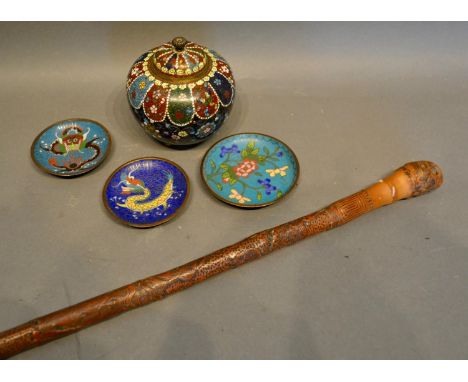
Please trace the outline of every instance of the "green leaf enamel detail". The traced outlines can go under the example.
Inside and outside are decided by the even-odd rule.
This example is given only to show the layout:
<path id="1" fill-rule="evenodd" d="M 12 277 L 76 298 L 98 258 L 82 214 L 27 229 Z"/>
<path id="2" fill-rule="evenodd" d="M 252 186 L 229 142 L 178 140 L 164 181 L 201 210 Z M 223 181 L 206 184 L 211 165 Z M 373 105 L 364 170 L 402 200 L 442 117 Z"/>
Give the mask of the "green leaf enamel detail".
<path id="1" fill-rule="evenodd" d="M 190 88 L 178 89 L 180 88 L 171 90 L 168 107 L 168 115 L 171 122 L 177 125 L 181 126 L 186 125 L 191 122 L 194 114 L 194 110 L 192 102 L 192 96 Z"/>

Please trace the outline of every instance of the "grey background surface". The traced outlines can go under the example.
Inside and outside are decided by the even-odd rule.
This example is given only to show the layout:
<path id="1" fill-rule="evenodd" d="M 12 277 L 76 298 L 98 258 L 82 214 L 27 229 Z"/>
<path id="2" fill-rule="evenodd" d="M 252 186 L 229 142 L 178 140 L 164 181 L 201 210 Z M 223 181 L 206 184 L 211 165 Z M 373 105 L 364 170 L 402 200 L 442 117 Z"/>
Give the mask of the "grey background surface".
<path id="1" fill-rule="evenodd" d="M 15 357 L 19 359 L 187 359 L 243 359 L 468 358 L 468 245 L 467 176 L 468 23 L 1 23 L 0 28 L 0 155 L 1 187 L 0 210 L 0 331 L 28 320 L 152 274 L 158 273 L 237 241 L 250 234 L 313 211 L 370 184 L 406 162 L 425 158 L 441 164 L 447 181 L 439 191 L 381 209 L 347 225 L 305 241 L 161 301 Z M 144 51 L 177 35 L 181 35 L 219 51 L 233 67 L 238 90 L 232 116 L 215 138 L 187 151 L 173 151 L 151 140 L 138 125 L 127 106 L 124 81 L 131 62 Z M 286 142 L 296 152 L 302 168 L 298 187 L 281 203 L 259 210 L 239 210 L 211 198 L 198 176 L 201 158 L 209 146 L 226 135 L 247 131 L 266 132 Z M 165 156 L 184 167 L 192 181 L 192 194 L 186 209 L 174 221 L 154 229 L 138 230 L 119 224 L 108 215 L 101 202 L 101 190 L 108 175 L 123 162 L 145 155 Z M 73 117 L 84 117 L 98 120 L 110 129 L 114 143 L 111 155 L 98 169 L 80 178 L 62 179 L 40 172 L 29 158 L 29 148 L 37 133 L 54 121 Z"/>

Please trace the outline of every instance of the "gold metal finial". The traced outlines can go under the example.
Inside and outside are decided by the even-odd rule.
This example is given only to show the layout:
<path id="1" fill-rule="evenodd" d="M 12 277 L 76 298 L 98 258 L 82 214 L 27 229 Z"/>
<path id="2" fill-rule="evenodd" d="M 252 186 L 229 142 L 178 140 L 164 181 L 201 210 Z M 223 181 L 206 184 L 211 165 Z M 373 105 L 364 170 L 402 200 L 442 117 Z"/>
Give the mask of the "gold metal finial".
<path id="1" fill-rule="evenodd" d="M 178 36 L 173 39 L 171 43 L 177 51 L 183 51 L 185 46 L 188 42 L 184 37 Z"/>

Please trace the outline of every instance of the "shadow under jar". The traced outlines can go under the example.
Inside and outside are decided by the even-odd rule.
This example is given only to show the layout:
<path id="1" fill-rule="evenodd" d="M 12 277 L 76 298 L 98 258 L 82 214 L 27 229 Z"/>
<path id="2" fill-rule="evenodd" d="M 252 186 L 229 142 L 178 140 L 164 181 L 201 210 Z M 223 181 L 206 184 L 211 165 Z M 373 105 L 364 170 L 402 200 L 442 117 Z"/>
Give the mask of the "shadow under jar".
<path id="1" fill-rule="evenodd" d="M 127 83 L 127 93 L 129 102 L 133 111 L 144 130 L 157 140 L 167 145 L 175 147 L 185 147 L 201 143 L 219 129 L 229 114 L 233 103 L 235 92 L 235 81 L 230 67 L 224 58 L 214 51 L 180 37 L 176 37 L 169 43 L 164 44 L 144 53 L 134 63 L 129 71 Z"/>

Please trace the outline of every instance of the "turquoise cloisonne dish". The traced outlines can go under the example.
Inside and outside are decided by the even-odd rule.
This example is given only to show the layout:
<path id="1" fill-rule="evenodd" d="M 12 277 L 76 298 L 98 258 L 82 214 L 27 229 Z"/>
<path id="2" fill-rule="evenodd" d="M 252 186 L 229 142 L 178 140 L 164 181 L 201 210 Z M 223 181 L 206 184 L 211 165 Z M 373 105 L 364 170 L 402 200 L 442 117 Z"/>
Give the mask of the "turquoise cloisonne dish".
<path id="1" fill-rule="evenodd" d="M 110 149 L 111 143 L 111 138 L 109 132 L 104 126 L 97 122 L 92 120 L 80 118 L 59 121 L 48 127 L 39 134 L 34 141 L 31 147 L 31 155 L 33 160 L 39 168 L 51 174 L 63 177 L 71 177 L 81 175 L 92 170 L 101 164 L 106 157 Z"/>
<path id="2" fill-rule="evenodd" d="M 226 203 L 243 208 L 256 208 L 266 206 L 275 203 L 289 193 L 296 183 L 299 175 L 299 166 L 296 156 L 286 144 L 270 136 L 257 133 L 243 133 L 224 138 L 213 145 L 204 156 L 201 168 L 202 177 L 205 183 L 214 196 Z"/>

